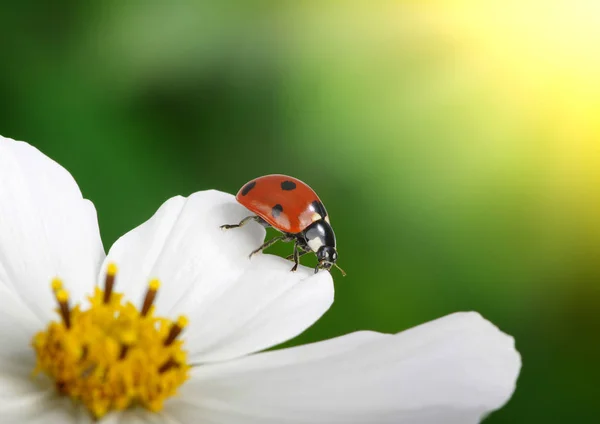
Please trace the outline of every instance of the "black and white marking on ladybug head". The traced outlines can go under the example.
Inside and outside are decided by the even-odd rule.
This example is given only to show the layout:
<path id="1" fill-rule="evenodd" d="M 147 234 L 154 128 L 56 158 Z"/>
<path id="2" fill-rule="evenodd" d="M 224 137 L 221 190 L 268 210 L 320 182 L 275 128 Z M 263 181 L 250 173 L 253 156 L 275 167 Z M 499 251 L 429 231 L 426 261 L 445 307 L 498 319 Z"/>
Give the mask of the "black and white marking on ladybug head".
<path id="1" fill-rule="evenodd" d="M 316 221 L 304 230 L 304 237 L 309 248 L 316 253 L 319 263 L 316 269 L 330 269 L 332 265 L 334 265 L 337 260 L 337 256 L 335 235 L 331 226 L 329 223 L 322 219 L 317 221 Z"/>
<path id="2" fill-rule="evenodd" d="M 319 262 L 319 268 L 328 270 L 336 263 L 338 255 L 335 247 L 329 246 L 321 246 L 318 250 L 316 254 Z"/>

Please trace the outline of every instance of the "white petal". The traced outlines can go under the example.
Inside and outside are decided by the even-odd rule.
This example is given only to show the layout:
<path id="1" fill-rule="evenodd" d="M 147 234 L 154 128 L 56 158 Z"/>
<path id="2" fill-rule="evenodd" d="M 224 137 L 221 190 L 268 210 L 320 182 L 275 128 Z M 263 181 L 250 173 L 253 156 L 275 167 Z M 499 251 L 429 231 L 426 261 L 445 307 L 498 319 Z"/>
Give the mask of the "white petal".
<path id="1" fill-rule="evenodd" d="M 152 218 L 117 241 L 108 254 L 107 262 L 114 262 L 120 267 L 115 290 L 124 290 L 128 298 L 141 303 L 149 278 L 159 278 L 163 284 L 157 298 L 157 312 L 174 317 L 182 313 L 190 317 L 190 325 L 185 331 L 186 347 L 191 354 L 191 361 L 211 361 L 228 359 L 267 348 L 296 336 L 317 320 L 330 306 L 333 300 L 333 284 L 329 272 L 313 273 L 312 269 L 302 267 L 295 273 L 290 272 L 292 263 L 276 256 L 259 254 L 250 260 L 247 255 L 264 241 L 265 231 L 259 224 L 252 222 L 243 227 L 224 231 L 219 228 L 222 224 L 236 223 L 251 213 L 237 203 L 232 195 L 216 191 L 206 191 L 193 194 L 189 198 L 175 197 L 164 203 Z"/>
<path id="2" fill-rule="evenodd" d="M 27 379 L 35 365 L 31 343 L 33 335 L 40 330 L 40 323 L 37 318 L 14 292 L 0 284 L 0 338 L 2 342 L 0 346 L 0 382 L 5 378 L 12 377 L 17 373 Z M 0 398 L 5 396 L 4 390 L 8 386 L 0 383 Z M 16 386 L 12 383 L 9 388 L 12 392 Z"/>
<path id="3" fill-rule="evenodd" d="M 59 165 L 28 144 L 0 137 L 0 284 L 10 291 L 40 319 L 44 321 L 54 316 L 55 303 L 50 288 L 50 280 L 57 275 L 63 279 L 73 298 L 77 299 L 92 287 L 104 254 L 100 238 L 94 206 L 82 197 L 80 190 L 70 174 Z"/>
<path id="4" fill-rule="evenodd" d="M 502 406 L 512 395 L 520 368 L 520 356 L 514 348 L 514 341 L 476 313 L 457 313 L 394 335 L 365 332 L 354 333 L 327 341 L 299 347 L 257 354 L 225 363 L 209 364 L 194 369 L 190 380 L 182 389 L 181 396 L 170 401 L 166 412 L 182 422 L 204 422 L 228 424 L 377 423 L 437 424 L 442 423 L 477 423 L 485 414 Z"/>
<path id="5" fill-rule="evenodd" d="M 53 424 L 91 422 L 78 420 L 79 416 L 87 417 L 78 407 L 73 405 L 71 401 L 57 395 L 55 388 L 48 378 L 41 374 L 32 379 L 32 372 L 35 366 L 34 352 L 31 346 L 31 340 L 33 336 L 39 329 L 39 321 L 30 310 L 24 308 L 19 298 L 12 292 L 0 285 L 0 336 L 2 343 L 0 350 L 0 415 L 2 422 L 13 423 L 46 423 Z"/>
<path id="6" fill-rule="evenodd" d="M 87 423 L 92 424 L 93 421 L 82 406 L 72 402 L 70 398 L 58 395 L 57 391 L 49 384 L 40 387 L 37 381 L 33 381 L 29 378 L 24 380 L 21 384 L 29 383 L 30 387 L 29 391 L 18 396 L 13 396 L 8 399 L 0 399 L 0 414 L 3 423 L 44 424 L 80 424 Z"/>

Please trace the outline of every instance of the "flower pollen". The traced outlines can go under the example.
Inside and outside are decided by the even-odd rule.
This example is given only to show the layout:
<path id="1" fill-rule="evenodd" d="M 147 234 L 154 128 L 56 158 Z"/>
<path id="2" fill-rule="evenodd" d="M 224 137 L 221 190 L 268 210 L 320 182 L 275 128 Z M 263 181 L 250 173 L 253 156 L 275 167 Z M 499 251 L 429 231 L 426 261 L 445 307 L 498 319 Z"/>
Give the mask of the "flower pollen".
<path id="1" fill-rule="evenodd" d="M 114 264 L 108 264 L 104 289 L 96 287 L 93 296 L 89 296 L 90 307 L 84 311 L 79 304 L 71 307 L 69 303 L 69 293 L 64 289 L 61 279 L 53 279 L 51 286 L 56 300 L 61 321 L 52 321 L 45 330 L 35 335 L 31 342 L 38 358 L 34 374 L 42 372 L 54 380 L 59 393 L 70 396 L 74 400 L 83 403 L 95 418 L 99 418 L 112 410 L 123 410 L 133 406 L 140 405 L 154 412 L 160 411 L 165 400 L 176 393 L 178 387 L 189 378 L 189 367 L 182 341 L 177 338 L 188 324 L 187 318 L 183 316 L 174 321 L 161 317 L 155 317 L 153 304 L 160 285 L 158 279 L 150 282 L 140 310 L 130 302 L 124 302 L 122 293 L 113 292 L 117 268 Z"/>

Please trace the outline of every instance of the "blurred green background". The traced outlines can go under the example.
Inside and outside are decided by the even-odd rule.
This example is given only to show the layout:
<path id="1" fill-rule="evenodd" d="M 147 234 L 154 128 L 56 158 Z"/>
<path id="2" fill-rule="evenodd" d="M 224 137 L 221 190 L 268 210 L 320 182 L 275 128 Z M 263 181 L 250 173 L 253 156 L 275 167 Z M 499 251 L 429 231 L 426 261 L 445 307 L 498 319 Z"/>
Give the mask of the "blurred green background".
<path id="1" fill-rule="evenodd" d="M 555 1 L 353 2 L 227 2 L 112 0 L 97 2 L 20 0 L 0 4 L 0 134 L 30 142 L 70 170 L 97 208 L 106 250 L 117 237 L 148 218 L 169 197 L 214 187 L 234 193 L 249 179 L 269 173 L 289 173 L 309 183 L 325 202 L 337 233 L 341 265 L 350 274 L 344 279 L 335 272 L 336 302 L 324 318 L 292 344 L 318 340 L 361 329 L 396 332 L 455 311 L 476 310 L 515 337 L 524 363 L 517 391 L 507 407 L 490 417 L 488 423 L 597 423 L 600 373 L 600 220 L 600 4 L 592 0 Z M 287 256 L 290 245 L 272 249 Z"/>

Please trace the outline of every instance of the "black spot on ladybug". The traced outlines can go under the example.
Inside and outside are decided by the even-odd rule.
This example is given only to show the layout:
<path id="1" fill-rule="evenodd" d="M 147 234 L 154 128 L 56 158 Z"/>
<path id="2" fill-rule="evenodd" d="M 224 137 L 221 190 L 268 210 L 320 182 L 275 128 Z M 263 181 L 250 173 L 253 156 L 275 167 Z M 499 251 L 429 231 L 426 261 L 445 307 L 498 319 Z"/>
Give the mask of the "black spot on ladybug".
<path id="1" fill-rule="evenodd" d="M 256 185 L 256 181 L 252 181 L 244 186 L 241 192 L 242 196 L 246 196 L 255 186 Z"/>
<path id="2" fill-rule="evenodd" d="M 283 208 L 280 204 L 276 204 L 276 205 L 272 207 L 272 211 L 271 212 L 272 216 L 276 218 L 280 215 L 283 210 Z"/>
<path id="3" fill-rule="evenodd" d="M 321 217 L 322 218 L 324 218 L 328 215 L 324 206 L 319 200 L 316 200 L 311 203 L 311 208 L 314 212 L 318 213 Z"/>
<path id="4" fill-rule="evenodd" d="M 294 190 L 296 187 L 296 183 L 295 183 L 292 181 L 287 180 L 282 182 L 281 181 L 281 186 L 282 190 L 289 191 Z"/>

